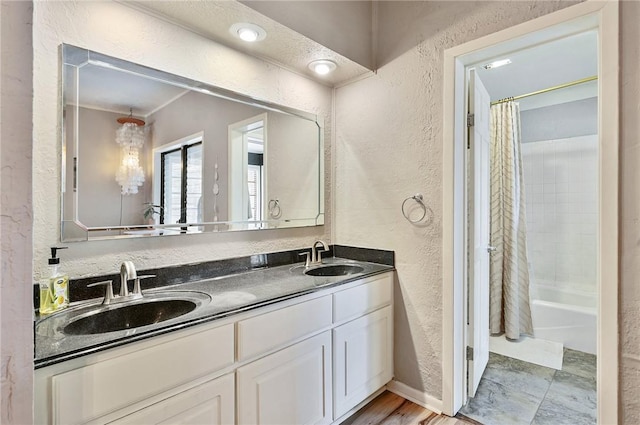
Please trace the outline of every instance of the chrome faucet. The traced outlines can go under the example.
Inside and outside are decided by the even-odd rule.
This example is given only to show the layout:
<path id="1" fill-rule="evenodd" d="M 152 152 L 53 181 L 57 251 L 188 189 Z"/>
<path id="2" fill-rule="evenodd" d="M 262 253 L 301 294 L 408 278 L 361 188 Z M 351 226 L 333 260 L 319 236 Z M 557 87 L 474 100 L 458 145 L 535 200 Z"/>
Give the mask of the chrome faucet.
<path id="1" fill-rule="evenodd" d="M 325 242 L 321 240 L 317 240 L 312 246 L 310 251 L 306 251 L 298 254 L 300 256 L 306 256 L 305 263 L 305 267 L 309 267 L 315 265 L 322 264 L 322 260 L 321 253 L 330 250 Z M 322 250 L 318 250 L 319 243 L 322 247 Z"/>
<path id="2" fill-rule="evenodd" d="M 323 252 L 329 251 L 329 249 L 327 245 L 324 241 L 320 240 L 317 240 L 313 245 L 311 251 L 311 258 L 310 263 L 314 265 L 316 264 L 320 264 L 322 263 L 322 259 L 321 254 Z M 323 249 L 319 250 L 318 251 L 318 247 L 319 243 Z"/>
<path id="3" fill-rule="evenodd" d="M 121 264 L 120 273 L 121 286 L 119 295 L 114 296 L 111 280 L 99 282 L 87 285 L 87 287 L 100 286 L 105 286 L 105 294 L 103 302 L 103 306 L 114 303 L 119 303 L 142 298 L 141 283 L 139 282 L 143 279 L 157 277 L 154 275 L 137 275 L 137 274 L 134 264 L 130 261 L 125 261 Z M 134 280 L 134 287 L 133 292 L 130 293 L 128 289 L 128 280 Z"/>
<path id="4" fill-rule="evenodd" d="M 129 294 L 128 285 L 128 281 L 133 279 L 137 279 L 137 275 L 136 270 L 134 264 L 130 261 L 125 261 L 121 264 L 120 273 L 120 280 L 121 284 L 120 291 L 120 297 L 127 297 Z"/>

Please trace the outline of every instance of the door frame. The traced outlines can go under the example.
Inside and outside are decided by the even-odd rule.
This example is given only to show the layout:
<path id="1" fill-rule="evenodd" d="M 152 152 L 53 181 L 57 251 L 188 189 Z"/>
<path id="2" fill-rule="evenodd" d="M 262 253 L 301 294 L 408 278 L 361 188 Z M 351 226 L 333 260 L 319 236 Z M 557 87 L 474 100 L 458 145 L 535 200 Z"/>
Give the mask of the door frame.
<path id="1" fill-rule="evenodd" d="M 486 49 L 493 46 L 506 54 L 524 47 L 546 42 L 590 29 L 598 30 L 598 61 L 599 195 L 598 266 L 597 415 L 598 423 L 618 423 L 619 368 L 618 353 L 618 290 L 619 272 L 618 233 L 618 205 L 619 64 L 618 60 L 619 6 L 617 0 L 599 1 L 589 0 L 584 2 L 446 50 L 444 54 L 443 155 L 443 346 L 442 364 L 443 382 L 442 393 L 444 414 L 453 415 L 465 404 L 465 325 L 467 264 L 466 253 L 467 248 L 466 179 L 466 147 L 465 66 L 488 59 Z"/>
<path id="2" fill-rule="evenodd" d="M 263 128 L 264 157 L 265 159 L 263 167 L 263 196 L 267 196 L 268 188 L 266 183 L 268 171 L 267 161 L 268 113 L 262 113 L 254 116 L 228 125 L 228 192 L 230 195 L 228 201 L 228 220 L 242 222 L 239 224 L 230 224 L 230 227 L 236 228 L 242 230 L 246 230 L 250 224 L 245 213 L 245 209 L 249 200 L 247 190 L 247 178 L 248 164 L 247 160 L 248 150 L 246 133 L 259 127 L 256 123 L 260 123 Z M 237 199 L 238 193 L 240 193 L 241 198 Z M 238 160 L 242 166 L 238 168 Z M 263 210 L 263 218 L 267 212 Z M 236 194 L 235 198 L 230 194 Z"/>

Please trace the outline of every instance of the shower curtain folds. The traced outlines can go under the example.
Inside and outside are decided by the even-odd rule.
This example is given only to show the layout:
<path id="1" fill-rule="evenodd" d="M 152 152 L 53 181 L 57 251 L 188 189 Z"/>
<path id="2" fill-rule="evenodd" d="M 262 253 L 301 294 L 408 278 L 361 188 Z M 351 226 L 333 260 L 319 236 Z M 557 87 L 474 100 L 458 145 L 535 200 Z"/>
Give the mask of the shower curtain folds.
<path id="1" fill-rule="evenodd" d="M 519 105 L 512 101 L 491 106 L 491 164 L 490 168 L 491 180 L 491 207 L 490 244 L 497 249 L 491 253 L 490 268 L 490 333 L 495 334 L 504 333 L 508 339 L 518 340 L 522 334 L 533 335 L 533 329 L 529 299 L 529 275 L 526 244 L 526 224 L 523 173 L 520 149 L 521 138 Z"/>

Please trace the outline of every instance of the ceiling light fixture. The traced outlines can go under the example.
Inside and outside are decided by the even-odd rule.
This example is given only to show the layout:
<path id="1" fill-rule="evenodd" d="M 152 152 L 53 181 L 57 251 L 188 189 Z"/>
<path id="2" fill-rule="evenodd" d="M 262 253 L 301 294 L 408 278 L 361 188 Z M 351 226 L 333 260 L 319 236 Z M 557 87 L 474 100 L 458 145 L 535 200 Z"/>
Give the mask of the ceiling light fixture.
<path id="1" fill-rule="evenodd" d="M 487 70 L 499 67 L 506 65 L 511 64 L 511 60 L 509 59 L 501 59 L 503 60 L 499 60 L 483 65 L 483 68 L 487 69 Z"/>
<path id="2" fill-rule="evenodd" d="M 320 75 L 325 75 L 333 71 L 337 68 L 337 64 L 330 60 L 323 59 L 321 60 L 315 60 L 309 63 L 308 68 Z"/>
<path id="3" fill-rule="evenodd" d="M 266 38 L 266 31 L 261 27 L 257 25 L 249 23 L 235 23 L 230 27 L 229 32 L 234 36 L 244 41 L 249 42 L 253 42 L 260 41 Z"/>

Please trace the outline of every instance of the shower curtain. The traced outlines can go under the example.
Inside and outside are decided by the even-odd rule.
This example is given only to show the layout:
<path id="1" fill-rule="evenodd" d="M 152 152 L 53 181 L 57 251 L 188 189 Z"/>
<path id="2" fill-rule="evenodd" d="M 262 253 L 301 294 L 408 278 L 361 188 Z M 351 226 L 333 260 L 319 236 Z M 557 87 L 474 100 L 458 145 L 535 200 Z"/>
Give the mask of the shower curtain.
<path id="1" fill-rule="evenodd" d="M 525 206 L 522 162 L 520 150 L 520 116 L 519 105 L 512 101 L 502 103 L 491 106 L 491 191 L 491 207 L 490 244 L 496 249 L 491 253 L 490 268 L 490 330 L 492 334 L 504 333 L 508 339 L 519 339 L 522 334 L 533 335 L 533 330 L 529 300 L 529 275 L 527 258 Z"/>

